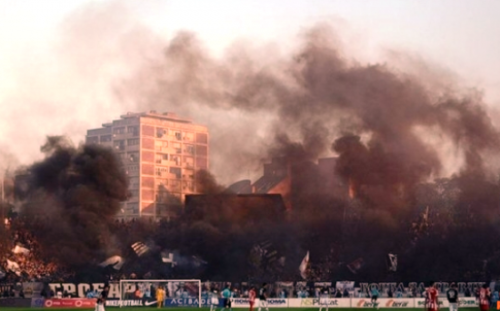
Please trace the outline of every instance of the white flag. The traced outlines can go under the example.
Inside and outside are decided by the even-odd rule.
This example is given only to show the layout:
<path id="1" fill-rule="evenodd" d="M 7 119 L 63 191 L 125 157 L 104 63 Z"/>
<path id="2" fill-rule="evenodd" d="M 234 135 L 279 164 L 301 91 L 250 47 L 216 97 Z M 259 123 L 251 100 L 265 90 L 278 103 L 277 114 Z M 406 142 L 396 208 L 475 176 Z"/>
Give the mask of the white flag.
<path id="1" fill-rule="evenodd" d="M 388 254 L 389 264 L 389 270 L 392 271 L 397 271 L 397 267 L 398 263 L 397 255 L 393 254 Z"/>
<path id="2" fill-rule="evenodd" d="M 18 245 L 17 244 L 14 248 L 13 250 L 12 248 L 12 253 L 17 254 L 25 254 L 25 255 L 29 254 L 30 251 L 26 248 L 22 247 Z"/>
<path id="3" fill-rule="evenodd" d="M 307 251 L 307 253 L 303 260 L 302 261 L 299 267 L 299 270 L 301 275 L 303 279 L 305 279 L 307 278 L 306 271 L 307 268 L 309 263 L 309 251 Z"/>
<path id="4" fill-rule="evenodd" d="M 103 262 L 98 266 L 102 267 L 106 267 L 110 265 L 113 265 L 113 268 L 116 270 L 120 270 L 124 263 L 124 261 L 122 257 L 118 256 L 112 256 Z"/>
<path id="5" fill-rule="evenodd" d="M 19 264 L 15 262 L 11 261 L 7 259 L 7 269 L 15 273 L 16 275 L 21 276 L 21 270 Z"/>
<path id="6" fill-rule="evenodd" d="M 177 264 L 176 263 L 174 260 L 174 254 L 167 251 L 163 251 L 162 253 L 161 251 L 162 262 L 165 263 L 171 263 L 172 268 L 173 267 Z"/>

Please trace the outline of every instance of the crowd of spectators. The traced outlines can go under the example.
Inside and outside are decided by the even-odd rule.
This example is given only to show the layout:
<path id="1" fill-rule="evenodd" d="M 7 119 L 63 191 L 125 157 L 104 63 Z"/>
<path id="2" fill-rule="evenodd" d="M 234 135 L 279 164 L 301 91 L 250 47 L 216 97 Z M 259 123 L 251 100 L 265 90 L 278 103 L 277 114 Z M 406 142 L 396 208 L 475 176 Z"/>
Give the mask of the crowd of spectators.
<path id="1" fill-rule="evenodd" d="M 72 275 L 64 271 L 53 262 L 44 262 L 39 253 L 39 245 L 33 235 L 27 230 L 25 225 L 22 220 L 18 218 L 10 219 L 6 223 L 6 230 L 7 238 L 3 240 L 5 244 L 3 250 L 0 254 L 1 269 L 4 276 L 2 282 L 27 282 L 50 281 L 59 279 L 64 280 Z M 9 267 L 9 261 L 11 264 Z"/>

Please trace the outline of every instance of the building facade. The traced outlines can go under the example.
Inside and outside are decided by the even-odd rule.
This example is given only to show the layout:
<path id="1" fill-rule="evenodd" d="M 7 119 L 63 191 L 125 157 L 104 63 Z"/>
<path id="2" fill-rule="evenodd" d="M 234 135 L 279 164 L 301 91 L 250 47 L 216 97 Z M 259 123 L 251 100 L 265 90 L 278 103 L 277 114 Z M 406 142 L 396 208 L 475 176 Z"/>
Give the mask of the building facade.
<path id="1" fill-rule="evenodd" d="M 129 176 L 131 197 L 123 206 L 120 218 L 128 219 L 139 217 L 162 217 L 169 218 L 174 217 L 179 213 L 187 194 L 197 194 L 196 171 L 209 169 L 209 135 L 206 126 L 194 124 L 189 120 L 180 118 L 171 113 L 159 113 L 152 111 L 143 113 L 129 113 L 114 121 L 104 124 L 102 128 L 87 130 L 86 142 L 104 145 L 113 148 L 121 159 Z"/>

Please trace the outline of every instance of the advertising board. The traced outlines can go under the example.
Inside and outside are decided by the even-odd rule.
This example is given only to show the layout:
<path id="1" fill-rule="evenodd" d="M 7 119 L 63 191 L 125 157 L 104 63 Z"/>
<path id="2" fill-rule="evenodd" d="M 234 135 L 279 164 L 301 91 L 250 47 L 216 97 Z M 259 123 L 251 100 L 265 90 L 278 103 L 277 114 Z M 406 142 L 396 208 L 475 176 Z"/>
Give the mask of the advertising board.
<path id="1" fill-rule="evenodd" d="M 458 303 L 460 308 L 461 307 L 476 307 L 479 305 L 478 304 L 477 300 L 473 297 L 460 297 Z M 424 308 L 425 306 L 425 299 L 423 298 L 416 298 L 415 301 L 415 307 L 418 308 Z M 439 306 L 439 307 L 448 308 L 449 304 L 446 298 L 442 298 L 438 300 Z"/>
<path id="2" fill-rule="evenodd" d="M 289 299 L 289 306 L 292 307 L 302 308 L 305 307 L 318 307 L 327 301 L 329 308 L 346 308 L 350 307 L 351 303 L 350 302 L 350 298 L 330 298 L 326 300 L 321 299 L 321 302 L 319 298 L 299 298 L 295 299 Z"/>
<path id="3" fill-rule="evenodd" d="M 84 299 L 65 298 L 61 299 L 45 299 L 44 303 L 44 307 L 47 308 L 94 308 L 95 306 L 96 300 L 94 299 Z"/>
<path id="4" fill-rule="evenodd" d="M 415 308 L 415 302 L 413 298 L 399 298 L 395 299 L 389 298 L 379 298 L 376 302 L 372 302 L 370 298 L 353 298 L 351 304 L 352 308 Z"/>
<path id="5" fill-rule="evenodd" d="M 45 299 L 43 298 L 32 298 L 31 301 L 31 307 L 34 308 L 42 308 L 44 307 Z"/>
<path id="6" fill-rule="evenodd" d="M 290 299 L 280 298 L 270 298 L 268 299 L 267 300 L 267 304 L 269 308 L 284 308 L 288 307 L 288 300 Z M 233 298 L 232 297 L 231 302 L 233 308 L 249 308 L 249 299 L 247 298 Z M 258 305 L 259 307 L 260 302 L 257 298 L 255 302 L 257 307 Z"/>

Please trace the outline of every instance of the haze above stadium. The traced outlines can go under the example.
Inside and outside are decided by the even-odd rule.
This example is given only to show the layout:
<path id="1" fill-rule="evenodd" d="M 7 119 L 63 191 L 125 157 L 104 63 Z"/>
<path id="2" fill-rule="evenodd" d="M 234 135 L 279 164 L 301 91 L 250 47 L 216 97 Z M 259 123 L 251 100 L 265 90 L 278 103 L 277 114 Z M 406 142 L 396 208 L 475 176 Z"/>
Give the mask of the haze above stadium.
<path id="1" fill-rule="evenodd" d="M 438 73 L 440 80 L 457 80 L 459 85 L 478 88 L 484 95 L 493 117 L 500 106 L 500 81 L 498 61 L 500 26 L 495 14 L 500 10 L 500 3 L 492 1 L 244 1 L 70 1 L 9 1 L 0 3 L 0 157 L 0 169 L 29 163 L 42 156 L 39 151 L 47 135 L 67 135 L 76 143 L 82 141 L 86 131 L 129 111 L 149 110 L 172 111 L 206 125 L 212 133 L 213 171 L 225 184 L 236 179 L 258 175 L 261 167 L 257 157 L 252 156 L 238 177 L 233 170 L 241 165 L 237 160 L 232 168 L 225 168 L 226 157 L 241 159 L 249 155 L 266 155 L 271 116 L 263 112 L 251 114 L 236 110 L 214 111 L 207 107 L 185 105 L 168 107 L 149 98 L 146 104 L 138 102 L 139 91 L 132 96 L 129 91 L 142 67 L 161 57 L 164 49 L 179 31 L 190 30 L 215 58 L 242 48 L 271 61 L 297 47 L 297 35 L 321 22 L 328 22 L 341 38 L 343 51 L 362 63 L 390 62 L 389 67 L 400 67 L 424 74 L 429 72 Z M 244 137 L 248 145 L 235 148 L 223 143 L 236 130 Z M 265 51 L 273 51 L 277 55 L 270 55 Z"/>

